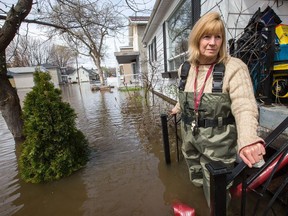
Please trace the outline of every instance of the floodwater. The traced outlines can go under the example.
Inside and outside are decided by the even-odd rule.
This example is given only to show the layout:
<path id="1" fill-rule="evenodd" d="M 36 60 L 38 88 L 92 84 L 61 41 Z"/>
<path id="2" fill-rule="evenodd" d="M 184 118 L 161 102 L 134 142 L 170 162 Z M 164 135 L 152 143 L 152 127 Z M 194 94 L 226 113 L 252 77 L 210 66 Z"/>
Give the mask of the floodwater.
<path id="1" fill-rule="evenodd" d="M 207 205 L 201 188 L 194 187 L 189 180 L 186 165 L 182 158 L 177 162 L 174 138 L 170 139 L 171 165 L 166 165 L 164 157 L 160 116 L 162 113 L 166 113 L 171 106 L 155 96 L 154 104 L 150 101 L 148 106 L 139 98 L 139 93 L 129 92 L 119 92 L 116 88 L 109 92 L 92 92 L 88 84 L 62 86 L 63 100 L 69 102 L 77 114 L 77 126 L 87 137 L 91 151 L 90 159 L 86 166 L 69 177 L 54 182 L 43 184 L 32 184 L 23 182 L 18 176 L 17 157 L 19 150 L 1 115 L 0 116 L 0 215 L 31 216 L 144 216 L 168 216 L 173 215 L 172 202 L 179 201 L 194 207 L 198 216 L 209 215 Z"/>

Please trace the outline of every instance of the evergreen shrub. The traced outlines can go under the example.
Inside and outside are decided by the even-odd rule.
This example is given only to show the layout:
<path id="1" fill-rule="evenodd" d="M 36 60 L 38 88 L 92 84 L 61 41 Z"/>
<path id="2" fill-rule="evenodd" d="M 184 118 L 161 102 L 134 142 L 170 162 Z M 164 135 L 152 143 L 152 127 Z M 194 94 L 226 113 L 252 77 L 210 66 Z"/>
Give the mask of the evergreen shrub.
<path id="1" fill-rule="evenodd" d="M 77 129 L 75 121 L 77 117 L 74 111 L 68 103 L 62 101 L 61 90 L 55 88 L 51 81 L 51 77 L 48 73 L 39 71 L 34 73 L 34 81 L 35 85 L 32 90 L 26 96 L 24 102 L 23 110 L 24 130 L 25 140 L 22 145 L 19 163 L 20 176 L 24 181 L 34 183 L 48 182 L 59 179 L 63 177 L 68 176 L 85 165 L 88 160 L 88 142 L 83 133 Z"/>

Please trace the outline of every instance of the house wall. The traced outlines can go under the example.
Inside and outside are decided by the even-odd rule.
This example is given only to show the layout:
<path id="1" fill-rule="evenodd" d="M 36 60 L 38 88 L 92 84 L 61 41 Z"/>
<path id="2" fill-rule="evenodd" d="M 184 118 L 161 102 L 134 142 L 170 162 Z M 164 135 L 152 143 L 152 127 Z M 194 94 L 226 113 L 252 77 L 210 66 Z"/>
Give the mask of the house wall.
<path id="1" fill-rule="evenodd" d="M 132 80 L 133 76 L 132 65 L 130 64 L 123 64 L 122 67 L 121 66 L 123 76 L 121 76 L 122 83 L 126 85 L 127 84 L 129 84 Z"/>
<path id="2" fill-rule="evenodd" d="M 140 37 L 136 36 L 135 37 L 137 41 L 138 51 L 140 52 L 139 59 L 140 64 L 139 71 L 140 69 L 139 73 L 146 72 L 147 72 L 147 56 L 146 47 L 143 46 L 142 41 L 143 34 L 145 30 L 146 26 L 146 24 L 144 25 L 139 25 L 138 24 L 137 33 L 139 36 Z"/>
<path id="3" fill-rule="evenodd" d="M 260 8 L 260 11 L 264 11 L 269 5 L 274 11 L 281 19 L 283 24 L 288 24 L 288 1 L 279 1 L 279 5 L 278 7 L 276 1 L 254 0 L 236 0 L 232 1 L 216 0 L 202 1 L 201 15 L 205 14 L 212 9 L 213 11 L 217 11 L 223 15 L 223 19 L 226 24 L 227 36 L 228 39 L 233 38 L 238 38 L 241 34 L 248 23 L 250 19 L 256 11 Z"/>
<path id="4" fill-rule="evenodd" d="M 68 77 L 68 82 L 71 83 L 78 83 L 78 78 L 77 80 L 78 76 L 76 70 L 74 73 L 70 74 L 66 77 Z"/>
<path id="5" fill-rule="evenodd" d="M 202 15 L 212 10 L 220 12 L 227 26 L 227 41 L 231 38 L 238 38 L 248 23 L 250 19 L 260 6 L 261 12 L 268 6 L 270 6 L 280 18 L 283 24 L 288 24 L 288 1 L 278 1 L 281 6 L 277 6 L 276 1 L 250 0 L 237 0 L 233 1 L 217 0 L 201 0 L 201 10 L 200 14 Z M 154 8 L 156 14 L 152 21 L 150 20 L 147 26 L 152 28 L 157 25 L 156 30 L 148 32 L 145 41 L 147 41 L 147 54 L 148 52 L 149 44 L 151 44 L 155 36 L 156 38 L 157 59 L 158 60 L 152 63 L 153 67 L 148 66 L 148 70 L 151 80 L 153 76 L 153 81 L 155 86 L 154 90 L 164 95 L 176 100 L 177 98 L 177 90 L 178 80 L 174 78 L 162 78 L 161 72 L 162 74 L 164 71 L 164 54 L 163 31 L 163 23 L 168 20 L 181 1 L 180 0 L 170 1 L 160 0 L 162 1 L 156 1 L 156 6 L 159 2 L 158 8 Z M 166 38 L 167 43 L 168 45 L 168 38 Z"/>
<path id="6" fill-rule="evenodd" d="M 139 51 L 138 35 L 138 26 L 134 24 L 132 26 L 133 37 L 132 35 L 133 41 L 133 51 Z"/>
<path id="7" fill-rule="evenodd" d="M 31 89 L 34 85 L 33 77 L 33 73 L 30 73 L 26 74 L 18 74 L 14 76 L 14 79 L 15 85 L 18 91 L 19 88 L 20 89 Z"/>
<path id="8" fill-rule="evenodd" d="M 175 1 L 170 1 L 169 6 L 165 5 L 165 15 L 164 13 L 162 19 L 159 20 L 157 29 L 152 36 L 147 44 L 151 44 L 155 36 L 157 38 L 156 39 L 157 61 L 152 63 L 153 67 L 148 67 L 149 78 L 151 81 L 153 76 L 154 90 L 163 94 L 173 99 L 176 99 L 177 95 L 177 81 L 176 79 L 166 78 L 162 78 L 162 73 L 164 73 L 164 50 L 163 29 L 163 23 L 168 20 L 171 15 L 177 7 L 181 1 L 182 0 L 173 0 Z"/>
<path id="9" fill-rule="evenodd" d="M 128 38 L 129 36 L 128 41 L 128 45 L 129 47 L 133 47 L 133 33 L 134 25 L 129 25 L 128 30 Z"/>
<path id="10" fill-rule="evenodd" d="M 89 72 L 82 68 L 79 68 L 79 74 L 80 82 L 89 82 L 90 81 L 89 76 Z"/>
<path id="11" fill-rule="evenodd" d="M 79 73 L 79 78 L 80 82 L 88 82 L 90 81 L 89 76 L 88 70 L 87 72 L 85 69 L 81 68 L 78 69 Z M 75 72 L 69 75 L 68 76 L 68 82 L 71 83 L 78 83 L 78 75 L 76 70 Z"/>
<path id="12" fill-rule="evenodd" d="M 55 88 L 59 88 L 59 84 L 60 82 L 58 70 L 57 68 L 50 68 L 52 69 L 47 69 L 51 77 L 51 80 L 54 85 Z"/>

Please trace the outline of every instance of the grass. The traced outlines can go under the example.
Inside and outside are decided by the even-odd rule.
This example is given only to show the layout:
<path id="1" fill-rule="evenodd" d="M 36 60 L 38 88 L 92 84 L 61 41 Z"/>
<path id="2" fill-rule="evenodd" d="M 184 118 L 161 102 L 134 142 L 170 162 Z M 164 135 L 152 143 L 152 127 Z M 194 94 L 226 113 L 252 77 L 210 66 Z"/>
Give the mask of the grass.
<path id="1" fill-rule="evenodd" d="M 138 86 L 139 87 L 132 86 L 134 87 L 129 87 L 125 86 L 123 87 L 119 87 L 119 91 L 125 92 L 132 91 L 138 91 L 142 89 L 142 88 Z"/>

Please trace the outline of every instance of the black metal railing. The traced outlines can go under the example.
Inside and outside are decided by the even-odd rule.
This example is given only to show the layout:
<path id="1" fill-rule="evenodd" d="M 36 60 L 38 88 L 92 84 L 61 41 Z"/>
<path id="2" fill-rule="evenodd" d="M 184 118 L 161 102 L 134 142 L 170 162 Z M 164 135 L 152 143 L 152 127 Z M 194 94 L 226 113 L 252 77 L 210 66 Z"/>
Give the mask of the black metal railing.
<path id="1" fill-rule="evenodd" d="M 241 195 L 241 216 L 245 216 L 246 214 L 247 193 L 251 190 L 251 184 L 269 168 L 271 171 L 268 178 L 262 183 L 262 187 L 260 192 L 257 192 L 259 196 L 255 205 L 253 215 L 256 215 L 259 209 L 259 204 L 264 196 L 263 195 L 267 190 L 267 188 L 278 170 L 284 166 L 282 165 L 288 163 L 288 142 L 286 142 L 271 156 L 266 161 L 264 165 L 252 174 L 248 175 L 245 172 L 247 165 L 242 161 L 232 170 L 227 168 L 223 162 L 219 161 L 207 164 L 206 166 L 210 173 L 210 216 L 226 216 L 227 185 L 228 185 L 241 175 L 243 175 Z M 169 138 L 167 121 L 168 122 L 174 119 L 176 142 L 177 161 L 179 161 L 179 148 L 178 144 L 180 139 L 177 127 L 181 119 L 177 119 L 175 115 L 169 117 L 165 114 L 161 114 L 161 118 L 163 137 L 163 141 L 166 163 L 171 164 L 170 155 Z M 266 150 L 283 132 L 288 126 L 288 117 L 264 139 L 266 144 L 265 146 Z M 261 209 L 262 215 L 268 215 L 268 213 L 272 208 L 272 206 L 284 189 L 288 184 L 288 177 L 285 178 L 265 207 L 265 210 Z M 288 209 L 286 215 L 288 216 Z"/>
<path id="2" fill-rule="evenodd" d="M 238 176 L 244 172 L 247 166 L 244 162 L 240 162 L 234 169 L 228 171 L 223 162 L 217 161 L 219 162 L 213 162 L 206 165 L 210 173 L 210 194 L 211 198 L 210 203 L 211 216 L 226 216 L 226 186 L 236 179 Z M 245 175 L 242 181 L 242 187 L 241 194 L 242 192 L 241 205 L 241 215 L 246 216 L 247 192 L 254 188 L 249 187 L 260 175 L 273 165 L 273 168 L 269 174 L 269 177 L 265 180 L 263 184 L 260 192 L 258 192 L 258 197 L 257 202 L 254 206 L 254 210 L 252 215 L 256 215 L 257 211 L 259 216 L 260 209 L 259 204 L 261 200 L 264 196 L 263 195 L 267 190 L 268 185 L 270 184 L 276 172 L 279 168 L 279 166 L 282 166 L 287 163 L 288 151 L 288 142 L 286 142 L 269 158 L 266 160 L 265 164 L 254 173 L 249 176 Z M 288 116 L 280 125 L 265 138 L 266 148 L 268 148 L 283 132 L 288 126 Z M 287 176 L 274 194 L 270 200 L 268 205 L 266 205 L 265 210 L 261 209 L 261 215 L 267 215 L 271 209 L 273 204 L 281 193 L 288 183 L 288 178 Z M 221 186 L 221 188 L 218 186 L 224 184 L 225 182 L 225 187 Z"/>
<path id="3" fill-rule="evenodd" d="M 171 162 L 170 152 L 169 135 L 168 130 L 168 126 L 167 121 L 168 123 L 167 114 L 161 114 L 161 120 L 162 130 L 163 142 L 164 152 L 165 160 L 166 164 L 170 164 Z"/>
<path id="4" fill-rule="evenodd" d="M 176 146 L 175 144 L 176 150 L 176 155 L 178 163 L 180 159 L 179 146 L 179 141 L 181 141 L 181 140 L 178 134 L 178 128 L 177 126 L 181 120 L 181 118 L 177 120 L 177 116 L 176 115 L 172 115 L 168 116 L 167 114 L 161 114 L 161 123 L 162 127 L 163 143 L 165 160 L 166 164 L 170 164 L 171 163 L 170 148 L 169 137 L 168 126 L 168 122 L 172 121 L 173 119 L 173 125 L 175 130 L 175 134 Z"/>

